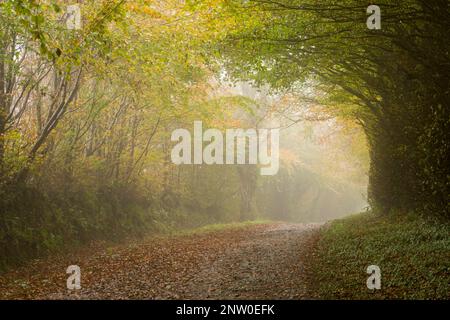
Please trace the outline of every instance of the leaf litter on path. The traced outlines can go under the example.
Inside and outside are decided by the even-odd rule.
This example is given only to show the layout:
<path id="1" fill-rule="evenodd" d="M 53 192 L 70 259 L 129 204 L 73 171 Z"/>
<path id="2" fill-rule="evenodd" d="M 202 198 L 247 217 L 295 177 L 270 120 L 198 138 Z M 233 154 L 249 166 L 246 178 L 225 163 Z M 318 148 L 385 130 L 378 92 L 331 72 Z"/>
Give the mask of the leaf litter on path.
<path id="1" fill-rule="evenodd" d="M 321 224 L 268 223 L 222 230 L 167 237 L 153 237 L 131 244 L 107 248 L 97 248 L 84 253 L 33 262 L 0 276 L 0 299 L 6 299 L 303 299 L 308 298 L 308 283 L 306 259 L 311 252 L 312 240 Z M 66 285 L 67 277 L 66 268 L 73 263 L 81 267 L 81 290 L 67 290 Z"/>

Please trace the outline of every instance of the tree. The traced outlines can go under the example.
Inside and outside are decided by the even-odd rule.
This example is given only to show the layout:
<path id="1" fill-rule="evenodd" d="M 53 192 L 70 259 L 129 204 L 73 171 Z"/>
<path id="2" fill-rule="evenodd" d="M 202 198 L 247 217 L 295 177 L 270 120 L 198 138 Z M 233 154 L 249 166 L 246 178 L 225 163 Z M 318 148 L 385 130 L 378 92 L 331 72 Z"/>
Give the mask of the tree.
<path id="1" fill-rule="evenodd" d="M 224 2 L 219 12 L 233 14 L 236 18 L 254 21 L 229 36 L 220 45 L 229 72 L 234 77 L 269 83 L 276 89 L 288 88 L 300 82 L 313 79 L 319 89 L 330 97 L 347 97 L 346 104 L 359 106 L 353 116 L 365 129 L 371 150 L 370 197 L 373 206 L 387 212 L 391 209 L 427 209 L 434 212 L 448 212 L 447 194 L 449 190 L 448 169 L 443 163 L 448 162 L 449 146 L 443 135 L 448 130 L 449 74 L 449 43 L 446 31 L 450 22 L 449 8 L 446 1 L 436 1 L 431 4 L 424 1 L 383 1 L 379 3 L 382 14 L 382 30 L 369 30 L 366 26 L 366 5 L 358 1 L 329 1 L 318 3 L 311 1 L 263 1 L 256 0 L 243 3 L 239 1 Z"/>

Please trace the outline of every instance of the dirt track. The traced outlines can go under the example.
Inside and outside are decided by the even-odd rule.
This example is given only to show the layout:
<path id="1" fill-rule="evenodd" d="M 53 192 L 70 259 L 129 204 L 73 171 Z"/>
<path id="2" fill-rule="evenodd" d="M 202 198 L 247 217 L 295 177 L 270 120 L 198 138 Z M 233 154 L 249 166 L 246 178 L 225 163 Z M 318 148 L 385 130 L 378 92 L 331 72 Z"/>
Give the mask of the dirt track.
<path id="1" fill-rule="evenodd" d="M 5 299 L 249 299 L 308 299 L 308 280 L 305 263 L 320 225 L 316 224 L 274 224 L 251 225 L 247 227 L 172 237 L 154 237 L 142 242 L 108 248 L 92 249 L 87 252 L 35 262 L 0 277 L 0 298 Z M 66 287 L 67 274 L 65 273 L 67 266 L 73 264 L 79 265 L 81 269 L 81 290 L 69 291 Z"/>

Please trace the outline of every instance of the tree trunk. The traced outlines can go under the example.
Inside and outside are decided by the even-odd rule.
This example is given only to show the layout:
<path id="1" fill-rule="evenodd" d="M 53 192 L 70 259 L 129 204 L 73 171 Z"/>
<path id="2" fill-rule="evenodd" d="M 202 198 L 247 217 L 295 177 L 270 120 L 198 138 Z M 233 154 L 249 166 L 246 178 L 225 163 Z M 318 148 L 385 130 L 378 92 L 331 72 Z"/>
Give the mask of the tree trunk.
<path id="1" fill-rule="evenodd" d="M 6 75 L 5 68 L 5 56 L 6 52 L 4 42 L 0 40 L 0 172 L 3 171 L 4 146 L 4 138 L 6 126 L 6 122 L 8 114 L 7 106 L 6 87 L 6 81 L 5 77 Z"/>

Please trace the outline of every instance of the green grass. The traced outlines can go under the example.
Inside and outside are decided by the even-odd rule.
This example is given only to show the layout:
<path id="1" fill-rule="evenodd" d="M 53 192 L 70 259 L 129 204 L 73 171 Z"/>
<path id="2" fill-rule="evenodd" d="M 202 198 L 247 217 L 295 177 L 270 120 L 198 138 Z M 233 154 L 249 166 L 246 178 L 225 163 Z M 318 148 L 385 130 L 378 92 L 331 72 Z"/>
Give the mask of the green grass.
<path id="1" fill-rule="evenodd" d="M 415 215 L 410 214 L 406 215 L 394 214 L 387 216 L 380 216 L 373 213 L 363 213 L 332 222 L 330 226 L 324 229 L 312 259 L 313 276 L 315 285 L 314 292 L 315 298 L 330 299 L 450 299 L 450 223 L 428 219 Z M 381 290 L 369 290 L 366 285 L 368 275 L 366 270 L 369 265 L 378 265 L 381 270 Z"/>
<path id="2" fill-rule="evenodd" d="M 179 231 L 174 232 L 177 235 L 189 235 L 213 232 L 226 230 L 235 229 L 246 228 L 246 227 L 260 224 L 264 224 L 272 222 L 268 220 L 254 220 L 250 221 L 238 222 L 225 223 L 211 224 L 196 228 Z"/>

